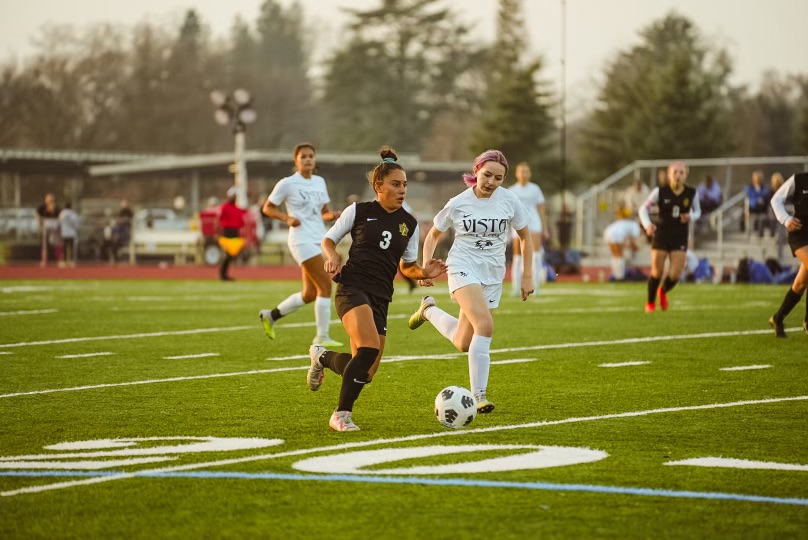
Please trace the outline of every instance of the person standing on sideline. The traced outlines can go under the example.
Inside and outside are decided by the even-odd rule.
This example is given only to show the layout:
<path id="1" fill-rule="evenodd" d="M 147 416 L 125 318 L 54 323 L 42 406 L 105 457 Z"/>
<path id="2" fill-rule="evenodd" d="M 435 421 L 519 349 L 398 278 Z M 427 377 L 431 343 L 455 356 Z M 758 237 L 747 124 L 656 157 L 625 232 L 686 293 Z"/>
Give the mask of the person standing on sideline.
<path id="1" fill-rule="evenodd" d="M 638 246 L 637 241 L 642 235 L 642 231 L 638 222 L 631 219 L 619 219 L 606 227 L 603 234 L 604 239 L 609 247 L 611 255 L 611 263 L 612 275 L 616 281 L 622 281 L 625 277 L 626 261 L 624 255 L 624 251 L 627 246 L 632 251 L 632 255 L 638 251 Z"/>
<path id="2" fill-rule="evenodd" d="M 339 432 L 359 430 L 352 418 L 353 406 L 363 388 L 370 383 L 378 368 L 383 353 L 387 331 L 387 314 L 394 290 L 393 282 L 398 270 L 411 279 L 435 278 L 446 271 L 446 265 L 439 259 L 427 259 L 423 267 L 418 265 L 419 229 L 417 219 L 403 208 L 407 187 L 406 173 L 398 163 L 395 150 L 385 145 L 380 151 L 382 160 L 373 170 L 369 179 L 376 196 L 376 201 L 352 203 L 343 213 L 321 242 L 325 257 L 324 270 L 334 275 L 333 280 L 338 283 L 335 299 L 337 311 L 350 338 L 351 353 L 339 353 L 327 350 L 322 344 L 313 344 L 309 349 L 311 364 L 307 377 L 307 384 L 312 391 L 317 391 L 322 384 L 326 367 L 343 377 L 338 406 L 329 421 L 330 428 Z M 335 246 L 349 233 L 353 240 L 347 262 L 343 265 Z"/>
<path id="3" fill-rule="evenodd" d="M 413 331 L 428 321 L 461 352 L 468 352 L 470 386 L 477 402 L 478 413 L 491 413 L 495 405 L 486 398 L 490 366 L 490 350 L 494 327 L 491 311 L 499 306 L 506 270 L 505 252 L 510 228 L 514 229 L 519 237 L 523 263 L 521 283 L 521 296 L 524 301 L 533 293 L 533 249 L 528 212 L 517 196 L 509 189 L 499 189 L 507 174 L 508 164 L 504 155 L 498 150 L 487 150 L 476 157 L 473 163 L 473 175 L 463 175 L 468 189 L 453 197 L 435 217 L 433 226 L 427 234 L 423 249 L 423 260 L 431 260 L 441 233 L 452 227 L 455 234 L 447 261 L 449 290 L 452 298 L 460 304 L 460 311 L 457 319 L 436 306 L 434 297 L 424 296 L 420 306 L 407 323 Z M 433 285 L 430 279 L 421 282 L 426 286 Z"/>
<path id="4" fill-rule="evenodd" d="M 528 213 L 529 221 L 528 225 L 534 250 L 533 255 L 534 283 L 533 288 L 537 295 L 543 272 L 543 239 L 549 239 L 549 231 L 545 208 L 545 198 L 541 189 L 537 184 L 531 182 L 531 169 L 525 161 L 516 165 L 515 172 L 516 182 L 507 189 L 513 192 L 524 205 Z M 512 252 L 511 279 L 512 285 L 511 296 L 521 296 L 522 255 L 519 238 L 514 229 L 512 236 Z"/>
<path id="5" fill-rule="evenodd" d="M 677 284 L 685 265 L 689 233 L 689 223 L 697 221 L 701 215 L 699 200 L 695 188 L 686 185 L 688 166 L 682 161 L 675 161 L 668 166 L 668 178 L 666 186 L 654 188 L 640 210 L 640 217 L 647 234 L 653 236 L 651 270 L 648 282 L 647 302 L 645 308 L 646 313 L 654 312 L 656 308 L 656 299 L 659 295 L 660 306 L 663 311 L 668 309 L 667 293 Z M 649 215 L 649 208 L 655 205 L 659 208 L 659 225 L 653 225 Z M 670 261 L 667 276 L 660 286 L 661 278 L 668 260 Z"/>
<path id="6" fill-rule="evenodd" d="M 227 199 L 219 208 L 216 214 L 216 232 L 219 245 L 223 251 L 223 255 L 219 268 L 219 276 L 221 281 L 233 281 L 228 272 L 229 265 L 239 254 L 244 247 L 245 241 L 241 236 L 241 230 L 244 226 L 246 210 L 238 207 L 236 202 L 238 193 L 237 188 L 233 186 L 227 190 Z"/>
<path id="7" fill-rule="evenodd" d="M 808 173 L 802 172 L 793 175 L 787 180 L 783 184 L 772 197 L 771 204 L 778 222 L 788 230 L 788 242 L 792 252 L 800 261 L 800 266 L 796 276 L 779 309 L 769 320 L 777 338 L 787 338 L 784 327 L 784 320 L 791 311 L 800 301 L 808 284 L 808 225 Z M 808 335 L 808 302 L 802 328 Z M 794 212 L 793 216 L 788 213 L 785 206 L 788 201 L 794 205 Z"/>
<path id="8" fill-rule="evenodd" d="M 71 203 L 67 202 L 59 214 L 59 225 L 64 251 L 64 261 L 67 266 L 75 267 L 76 265 L 78 250 L 78 239 L 79 217 L 72 207 Z"/>
<path id="9" fill-rule="evenodd" d="M 36 214 L 39 227 L 41 246 L 41 258 L 40 267 L 46 267 L 48 259 L 48 252 L 49 246 L 53 246 L 55 257 L 58 263 L 62 264 L 62 249 L 58 218 L 61 210 L 55 203 L 55 196 L 51 193 L 47 193 L 43 203 L 36 210 Z"/>
<path id="10" fill-rule="evenodd" d="M 335 221 L 340 215 L 340 211 L 331 211 L 329 207 L 330 200 L 325 181 L 322 177 L 314 174 L 316 166 L 316 150 L 311 143 L 301 143 L 294 148 L 293 157 L 297 173 L 282 179 L 277 183 L 265 202 L 262 210 L 265 215 L 286 223 L 289 227 L 287 243 L 293 257 L 302 270 L 303 291 L 291 295 L 278 304 L 274 309 L 262 309 L 259 313 L 265 332 L 270 339 L 275 339 L 274 325 L 279 319 L 296 311 L 306 304 L 315 302 L 316 335 L 313 342 L 329 347 L 341 347 L 341 343 L 330 338 L 329 333 L 331 310 L 331 281 L 325 270 L 321 244 L 325 231 L 324 221 Z M 279 209 L 285 202 L 286 212 Z"/>

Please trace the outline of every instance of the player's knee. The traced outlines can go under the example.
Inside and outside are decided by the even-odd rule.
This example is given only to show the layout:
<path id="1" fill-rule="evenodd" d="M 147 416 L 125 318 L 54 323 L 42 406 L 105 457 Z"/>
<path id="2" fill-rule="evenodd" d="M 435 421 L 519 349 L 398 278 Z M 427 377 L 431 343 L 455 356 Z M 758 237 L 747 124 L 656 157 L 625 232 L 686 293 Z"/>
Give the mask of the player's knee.
<path id="1" fill-rule="evenodd" d="M 365 384 L 371 382 L 371 378 L 370 371 L 375 362 L 379 352 L 379 348 L 363 347 L 358 347 L 356 354 L 346 368 L 343 376 Z"/>
<path id="2" fill-rule="evenodd" d="M 317 295 L 315 291 L 311 291 L 305 290 L 301 293 L 301 297 L 304 303 L 308 304 L 312 302 L 316 299 Z"/>

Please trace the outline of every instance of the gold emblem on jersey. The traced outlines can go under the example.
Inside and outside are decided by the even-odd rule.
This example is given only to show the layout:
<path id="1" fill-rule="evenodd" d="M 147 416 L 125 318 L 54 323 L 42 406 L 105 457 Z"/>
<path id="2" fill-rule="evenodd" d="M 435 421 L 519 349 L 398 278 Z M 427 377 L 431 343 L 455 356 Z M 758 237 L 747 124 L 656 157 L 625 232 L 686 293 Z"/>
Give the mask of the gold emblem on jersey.
<path id="1" fill-rule="evenodd" d="M 690 198 L 685 198 L 684 201 L 684 206 L 687 207 L 688 207 L 690 202 L 689 199 Z"/>
<path id="2" fill-rule="evenodd" d="M 408 234 L 409 230 L 406 224 L 407 223 L 401 223 L 399 226 L 399 230 L 402 236 L 406 237 Z"/>

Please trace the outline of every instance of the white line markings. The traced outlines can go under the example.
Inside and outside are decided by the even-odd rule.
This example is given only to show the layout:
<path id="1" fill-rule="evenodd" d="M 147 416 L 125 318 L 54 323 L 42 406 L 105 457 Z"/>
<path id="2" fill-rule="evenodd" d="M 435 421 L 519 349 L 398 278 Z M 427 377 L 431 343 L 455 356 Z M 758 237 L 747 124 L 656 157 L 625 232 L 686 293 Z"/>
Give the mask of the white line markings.
<path id="1" fill-rule="evenodd" d="M 61 359 L 67 359 L 84 358 L 102 356 L 106 356 L 113 355 L 113 352 L 97 352 L 95 353 L 75 354 L 55 356 L 54 358 Z"/>
<path id="2" fill-rule="evenodd" d="M 799 471 L 808 471 L 808 465 L 795 464 L 739 459 L 715 457 L 703 457 L 667 462 L 663 464 L 676 466 L 681 465 L 707 467 L 772 470 Z"/>
<path id="3" fill-rule="evenodd" d="M 514 359 L 495 361 L 491 361 L 490 363 L 491 365 L 500 364 L 498 365 L 505 364 L 524 363 L 537 361 L 537 358 L 518 358 Z"/>
<path id="4" fill-rule="evenodd" d="M 27 487 L 9 491 L 0 492 L 0 496 L 11 496 L 27 493 L 33 493 L 132 478 L 146 474 L 163 473 L 226 466 L 242 463 L 331 451 L 444 437 L 509 430 L 521 429 L 611 419 L 636 417 L 657 414 L 765 404 L 808 400 L 808 395 L 789 397 L 763 399 L 701 405 L 664 408 L 585 417 L 575 417 L 557 420 L 452 431 L 445 431 L 394 438 L 340 444 L 276 453 L 265 454 L 207 462 L 189 464 L 113 475 Z"/>
<path id="5" fill-rule="evenodd" d="M 608 363 L 600 364 L 599 367 L 613 368 L 618 367 L 623 367 L 643 365 L 650 364 L 650 361 L 627 361 L 629 362 L 612 363 Z"/>
<path id="6" fill-rule="evenodd" d="M 687 335 L 657 336 L 638 338 L 631 338 L 605 341 L 553 344 L 491 350 L 492 354 L 537 350 L 543 350 L 625 344 L 630 343 L 645 343 L 685 339 L 693 339 L 747 335 L 769 334 L 772 330 L 755 330 L 751 331 L 722 332 Z M 137 385 L 234 376 L 259 374 L 301 369 L 308 369 L 308 365 L 291 367 L 205 375 L 104 384 L 66 388 L 50 389 L 0 395 L 0 399 L 20 396 L 84 390 L 120 386 Z M 387 362 L 413 360 L 429 360 L 454 358 L 467 353 L 451 353 L 443 355 L 385 357 L 383 361 Z M 220 329 L 206 329 L 186 331 L 174 333 L 139 334 L 118 337 L 124 339 L 156 335 L 189 334 L 248 329 L 255 327 L 232 327 Z M 33 344 L 41 344 L 45 342 L 31 342 L 4 346 L 21 346 Z M 114 338 L 94 337 L 87 340 L 116 339 Z M 80 341 L 86 338 L 75 338 Z"/>
<path id="7" fill-rule="evenodd" d="M 57 340 L 49 340 L 30 342 L 22 342 L 6 344 L 0 344 L 0 348 L 12 348 L 28 346 L 60 344 L 93 341 L 99 341 L 125 339 L 135 339 L 182 335 L 190 335 L 208 333 L 236 331 L 252 329 L 257 327 L 253 325 L 248 326 L 241 326 L 199 329 L 165 332 L 142 333 L 122 335 L 99 336 L 63 339 Z"/>
<path id="8" fill-rule="evenodd" d="M 212 353 L 203 353 L 186 355 L 172 356 L 166 356 L 162 358 L 168 360 L 185 359 L 199 358 L 210 357 L 216 357 L 220 355 L 220 353 L 216 353 L 210 352 Z"/>
<path id="9" fill-rule="evenodd" d="M 739 366 L 731 367 L 719 368 L 719 370 L 724 371 L 734 371 L 749 370 L 753 370 L 771 368 L 771 365 L 748 365 L 746 366 Z"/>
<path id="10" fill-rule="evenodd" d="M 0 312 L 0 316 L 23 315 L 44 314 L 55 313 L 59 311 L 56 309 L 43 309 L 39 310 L 25 310 L 5 312 Z"/>

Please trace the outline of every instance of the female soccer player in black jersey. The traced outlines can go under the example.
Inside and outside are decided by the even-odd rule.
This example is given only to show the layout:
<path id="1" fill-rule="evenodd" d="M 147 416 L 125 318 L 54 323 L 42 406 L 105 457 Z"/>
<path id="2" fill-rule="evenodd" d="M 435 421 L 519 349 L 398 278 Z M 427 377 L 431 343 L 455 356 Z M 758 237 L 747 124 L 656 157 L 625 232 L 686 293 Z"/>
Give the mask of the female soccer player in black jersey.
<path id="1" fill-rule="evenodd" d="M 677 283 L 685 266 L 689 231 L 689 222 L 696 222 L 701 215 L 699 200 L 695 189 L 685 184 L 688 173 L 688 166 L 682 161 L 671 162 L 668 168 L 668 181 L 667 185 L 653 189 L 639 211 L 640 218 L 647 234 L 653 236 L 651 272 L 648 281 L 648 295 L 645 309 L 646 313 L 655 311 L 656 297 L 659 296 L 661 310 L 667 310 L 668 306 L 667 294 Z M 660 222 L 659 226 L 652 224 L 649 215 L 649 208 L 654 205 L 658 205 Z M 668 274 L 660 287 L 661 277 L 668 259 L 670 259 Z"/>
<path id="2" fill-rule="evenodd" d="M 393 294 L 393 282 L 398 268 L 405 275 L 415 280 L 435 278 L 448 269 L 441 259 L 431 259 L 421 267 L 416 262 L 419 245 L 418 222 L 412 215 L 402 208 L 406 193 L 407 183 L 406 172 L 398 163 L 394 150 L 386 146 L 380 150 L 382 160 L 373 170 L 369 180 L 376 194 L 376 201 L 355 203 L 346 209 L 321 242 L 326 259 L 324 267 L 338 284 L 335 301 L 337 311 L 350 338 L 352 354 L 329 351 L 319 344 L 310 346 L 311 366 L 307 375 L 307 383 L 312 391 L 317 391 L 322 383 L 326 367 L 343 377 L 338 407 L 329 421 L 330 428 L 337 431 L 359 431 L 352 418 L 352 408 L 364 385 L 370 383 L 377 369 L 383 352 L 387 328 L 387 310 Z M 336 251 L 336 244 L 349 232 L 353 241 L 347 262 L 343 265 Z"/>
<path id="3" fill-rule="evenodd" d="M 771 204 L 777 219 L 788 231 L 788 242 L 793 254 L 799 259 L 800 265 L 797 275 L 778 310 L 769 320 L 770 325 L 774 328 L 776 337 L 785 339 L 784 319 L 799 302 L 808 284 L 808 173 L 803 172 L 793 175 L 777 190 L 772 199 Z M 802 328 L 808 333 L 808 302 Z M 788 213 L 785 204 L 790 201 L 794 206 L 794 212 L 793 216 Z"/>

